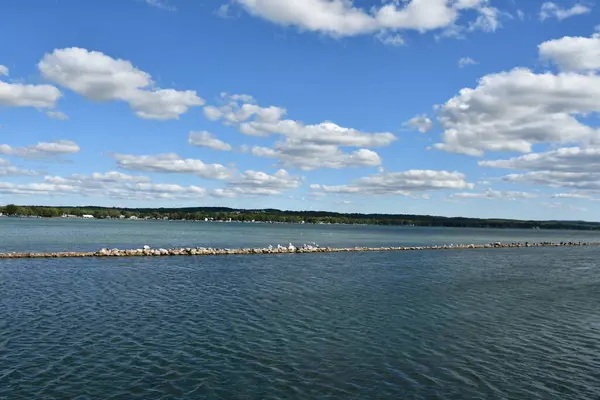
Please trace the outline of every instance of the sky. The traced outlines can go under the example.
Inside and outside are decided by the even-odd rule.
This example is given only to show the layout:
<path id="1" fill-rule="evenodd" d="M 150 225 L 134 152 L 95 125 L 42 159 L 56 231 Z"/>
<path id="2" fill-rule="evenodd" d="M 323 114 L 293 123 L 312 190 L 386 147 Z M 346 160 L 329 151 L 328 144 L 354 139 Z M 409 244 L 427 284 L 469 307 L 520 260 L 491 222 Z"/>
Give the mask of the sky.
<path id="1" fill-rule="evenodd" d="M 600 137 L 598 115 L 600 108 L 600 11 L 594 1 L 438 0 L 107 0 L 18 0 L 0 4 L 0 145 L 0 204 L 160 207 L 209 206 L 530 219 L 600 220 Z"/>

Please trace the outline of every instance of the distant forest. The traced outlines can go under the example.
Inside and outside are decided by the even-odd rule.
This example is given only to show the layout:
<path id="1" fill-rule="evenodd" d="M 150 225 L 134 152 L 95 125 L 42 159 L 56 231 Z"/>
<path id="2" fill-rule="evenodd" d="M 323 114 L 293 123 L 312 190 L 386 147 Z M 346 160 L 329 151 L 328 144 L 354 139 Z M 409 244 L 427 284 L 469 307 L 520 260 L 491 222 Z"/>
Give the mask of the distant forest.
<path id="1" fill-rule="evenodd" d="M 352 213 L 348 214 L 323 211 L 285 211 L 274 209 L 249 210 L 220 207 L 162 208 L 112 208 L 91 206 L 87 207 L 57 207 L 8 205 L 0 208 L 0 214 L 11 216 L 21 216 L 54 218 L 68 215 L 80 217 L 84 215 L 90 215 L 98 219 L 138 218 L 143 219 L 196 220 L 202 221 L 206 219 L 219 221 L 302 223 L 360 224 L 371 225 L 446 227 L 510 228 L 531 229 L 533 228 L 548 229 L 595 230 L 600 229 L 600 223 L 596 222 L 574 221 L 533 221 L 502 219 L 488 219 L 432 216 L 427 215 L 385 214 L 360 214 Z"/>

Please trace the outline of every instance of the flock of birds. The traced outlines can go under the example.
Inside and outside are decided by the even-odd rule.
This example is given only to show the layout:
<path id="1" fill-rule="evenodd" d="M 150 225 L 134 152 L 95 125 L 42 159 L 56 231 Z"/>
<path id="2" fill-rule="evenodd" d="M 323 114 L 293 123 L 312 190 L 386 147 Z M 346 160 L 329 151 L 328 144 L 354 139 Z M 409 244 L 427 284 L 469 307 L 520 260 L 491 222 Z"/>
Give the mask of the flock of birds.
<path id="1" fill-rule="evenodd" d="M 319 248 L 319 245 L 314 242 L 313 242 L 309 244 L 303 244 L 300 249 L 307 250 L 315 250 Z M 298 248 L 295 246 L 290 242 L 287 247 L 288 251 L 292 252 L 296 250 Z M 285 247 L 278 244 L 275 248 L 279 250 L 285 248 Z M 143 249 L 145 250 L 149 250 L 152 248 L 149 246 L 144 244 Z M 267 247 L 270 251 L 274 249 L 274 246 L 270 245 Z"/>
<path id="2" fill-rule="evenodd" d="M 309 250 L 314 250 L 319 248 L 319 245 L 314 242 L 310 243 L 312 244 L 303 244 L 300 249 Z M 287 247 L 288 251 L 292 252 L 296 250 L 298 248 L 295 246 L 290 242 Z M 276 247 L 278 250 L 281 249 L 285 248 L 285 247 L 278 244 Z M 269 250 L 273 250 L 274 246 L 270 245 L 268 247 Z"/>

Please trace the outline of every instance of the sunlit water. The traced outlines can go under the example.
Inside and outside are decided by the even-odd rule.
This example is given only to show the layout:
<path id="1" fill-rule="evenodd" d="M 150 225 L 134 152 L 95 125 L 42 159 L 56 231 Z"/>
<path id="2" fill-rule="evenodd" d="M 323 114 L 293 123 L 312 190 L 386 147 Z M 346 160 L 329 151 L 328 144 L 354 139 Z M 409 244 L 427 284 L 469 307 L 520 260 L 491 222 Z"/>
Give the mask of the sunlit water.
<path id="1" fill-rule="evenodd" d="M 0 399 L 533 399 L 599 399 L 600 390 L 600 249 L 591 247 L 460 250 L 449 252 L 329 254 L 113 259 L 0 260 Z M 76 221 L 21 221 L 0 219 L 0 251 L 92 249 L 111 247 L 198 245 L 235 247 L 304 240 L 330 245 L 486 242 L 500 240 L 599 240 L 599 234 L 555 231 L 509 231 L 360 227 Z"/>

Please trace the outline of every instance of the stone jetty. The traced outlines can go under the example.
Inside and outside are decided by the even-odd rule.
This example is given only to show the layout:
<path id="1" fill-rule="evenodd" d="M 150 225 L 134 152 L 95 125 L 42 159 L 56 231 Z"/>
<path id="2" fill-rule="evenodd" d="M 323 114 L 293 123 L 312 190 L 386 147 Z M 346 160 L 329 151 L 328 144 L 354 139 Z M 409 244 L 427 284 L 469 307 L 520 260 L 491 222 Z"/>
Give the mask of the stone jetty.
<path id="1" fill-rule="evenodd" d="M 487 244 L 438 245 L 420 246 L 382 247 L 356 247 L 338 248 L 311 246 L 296 247 L 291 244 L 287 247 L 247 248 L 230 249 L 224 248 L 207 248 L 203 247 L 189 248 L 154 249 L 147 246 L 137 249 L 101 249 L 95 252 L 54 252 L 0 253 L 0 259 L 45 258 L 71 258 L 94 257 L 154 257 L 177 256 L 209 256 L 232 255 L 256 255 L 279 254 L 328 253 L 353 252 L 390 252 L 436 250 L 498 249 L 507 248 L 554 247 L 600 246 L 600 242 L 543 242 L 533 243 L 529 242 L 509 243 L 496 242 Z"/>

